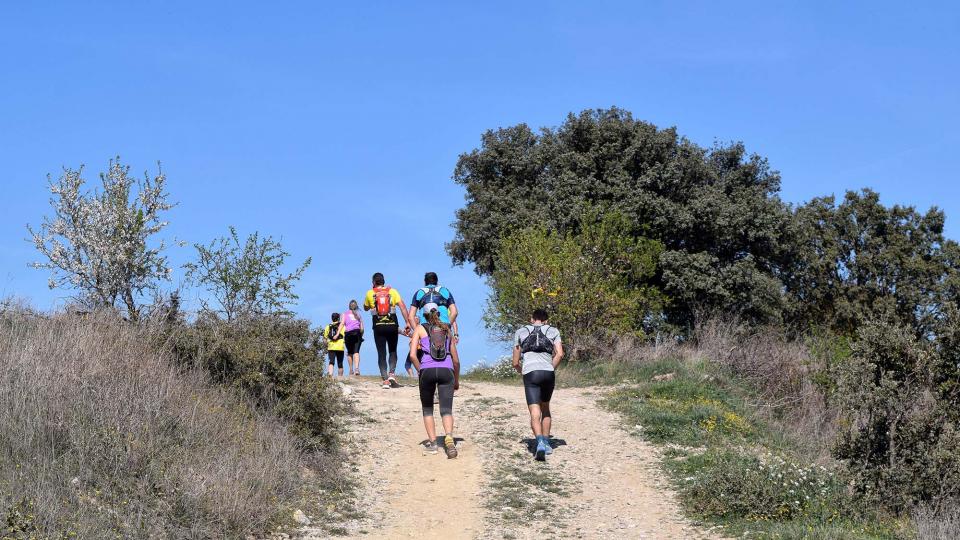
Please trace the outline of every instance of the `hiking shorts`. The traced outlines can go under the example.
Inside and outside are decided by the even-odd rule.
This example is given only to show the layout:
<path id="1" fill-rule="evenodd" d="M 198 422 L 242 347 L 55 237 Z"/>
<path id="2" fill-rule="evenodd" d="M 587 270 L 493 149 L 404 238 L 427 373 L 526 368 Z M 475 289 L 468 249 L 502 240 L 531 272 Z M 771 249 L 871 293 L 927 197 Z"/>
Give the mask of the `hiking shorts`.
<path id="1" fill-rule="evenodd" d="M 555 372 L 551 370 L 536 370 L 523 375 L 523 379 L 526 401 L 528 405 L 538 404 L 550 401 L 555 387 Z"/>
<path id="2" fill-rule="evenodd" d="M 357 329 L 346 332 L 344 336 L 346 350 L 348 355 L 358 354 L 359 352 L 362 341 L 362 335 L 361 330 Z"/>
<path id="3" fill-rule="evenodd" d="M 338 369 L 343 369 L 344 351 L 340 350 L 338 351 L 328 351 L 329 364 L 333 366 L 336 362 Z"/>

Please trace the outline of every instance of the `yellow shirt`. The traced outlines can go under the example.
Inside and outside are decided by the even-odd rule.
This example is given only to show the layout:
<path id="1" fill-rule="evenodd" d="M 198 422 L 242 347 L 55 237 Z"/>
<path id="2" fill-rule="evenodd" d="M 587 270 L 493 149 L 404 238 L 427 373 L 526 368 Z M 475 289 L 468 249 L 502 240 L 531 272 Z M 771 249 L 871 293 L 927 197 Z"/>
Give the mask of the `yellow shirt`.
<path id="1" fill-rule="evenodd" d="M 323 336 L 327 341 L 327 351 L 344 351 L 344 337 L 342 333 L 340 334 L 339 339 L 335 340 L 330 340 L 330 324 L 324 327 Z M 334 330 L 334 335 L 336 335 L 336 330 Z M 338 327 L 340 323 L 336 323 Z"/>
<path id="2" fill-rule="evenodd" d="M 376 297 L 374 289 L 368 290 L 365 297 L 364 304 L 365 309 L 373 310 L 373 321 L 374 325 L 381 325 L 385 324 L 394 325 L 399 325 L 394 309 L 403 299 L 397 289 L 391 287 L 389 293 L 391 310 L 389 315 L 385 316 L 379 316 L 376 312 Z"/>

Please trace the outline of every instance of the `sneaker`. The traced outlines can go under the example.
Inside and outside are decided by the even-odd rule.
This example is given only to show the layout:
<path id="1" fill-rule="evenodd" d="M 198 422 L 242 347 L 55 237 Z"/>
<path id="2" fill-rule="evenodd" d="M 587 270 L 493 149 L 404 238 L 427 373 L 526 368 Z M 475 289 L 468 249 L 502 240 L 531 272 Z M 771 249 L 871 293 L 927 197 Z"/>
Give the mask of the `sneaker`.
<path id="1" fill-rule="evenodd" d="M 458 451 L 456 447 L 454 438 L 450 435 L 446 435 L 444 441 L 444 448 L 448 459 L 452 459 L 458 457 Z"/>
<path id="2" fill-rule="evenodd" d="M 538 442 L 535 454 L 535 460 L 540 461 L 545 461 L 546 451 L 546 445 L 542 440 Z"/>
<path id="3" fill-rule="evenodd" d="M 384 389 L 388 389 L 392 387 L 391 386 L 389 382 L 390 381 L 384 380 L 382 384 L 382 388 Z"/>
<path id="4" fill-rule="evenodd" d="M 396 381 L 395 377 L 389 377 L 388 380 L 389 386 L 392 388 L 399 388 L 403 385 L 401 385 Z"/>
<path id="5" fill-rule="evenodd" d="M 546 455 L 550 455 L 554 452 L 553 451 L 552 445 L 548 437 L 545 436 L 542 440 L 544 444 L 545 448 L 545 453 Z"/>
<path id="6" fill-rule="evenodd" d="M 423 445 L 424 447 L 423 452 L 425 455 L 428 454 L 434 455 L 438 453 L 438 449 L 437 445 L 433 442 L 427 442 Z"/>

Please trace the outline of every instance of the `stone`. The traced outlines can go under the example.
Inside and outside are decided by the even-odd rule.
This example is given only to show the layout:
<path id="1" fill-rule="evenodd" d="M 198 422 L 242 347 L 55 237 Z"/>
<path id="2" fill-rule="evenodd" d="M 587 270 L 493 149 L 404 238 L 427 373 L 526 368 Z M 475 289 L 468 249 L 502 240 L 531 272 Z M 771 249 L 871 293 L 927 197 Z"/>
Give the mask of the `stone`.
<path id="1" fill-rule="evenodd" d="M 651 380 L 653 382 L 661 382 L 673 380 L 677 375 L 673 372 L 670 373 L 657 375 L 652 377 Z"/>
<path id="2" fill-rule="evenodd" d="M 298 524 L 303 525 L 309 525 L 311 522 L 309 518 L 305 514 L 302 510 L 298 509 L 293 513 L 293 518 Z"/>

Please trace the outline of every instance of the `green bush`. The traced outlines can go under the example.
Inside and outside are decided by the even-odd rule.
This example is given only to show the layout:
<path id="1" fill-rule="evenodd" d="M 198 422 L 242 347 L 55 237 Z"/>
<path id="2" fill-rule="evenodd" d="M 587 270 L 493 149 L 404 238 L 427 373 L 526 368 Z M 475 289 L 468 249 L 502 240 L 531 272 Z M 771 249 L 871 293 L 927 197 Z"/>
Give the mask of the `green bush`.
<path id="1" fill-rule="evenodd" d="M 178 327 L 173 331 L 172 344 L 181 362 L 201 368 L 210 374 L 214 381 L 235 388 L 253 400 L 258 407 L 273 411 L 292 422 L 292 429 L 310 447 L 332 450 L 337 447 L 338 417 L 344 407 L 338 388 L 328 379 L 322 376 L 322 345 L 316 332 L 309 329 L 309 322 L 276 315 L 245 318 L 227 322 L 206 311 L 196 322 Z"/>
<path id="2" fill-rule="evenodd" d="M 552 324 L 562 329 L 564 342 L 572 357 L 585 356 L 597 349 L 596 339 L 621 334 L 643 335 L 660 320 L 660 312 L 665 299 L 656 289 L 645 284 L 653 276 L 661 247 L 658 242 L 625 234 L 623 219 L 616 215 L 608 215 L 601 220 L 586 226 L 577 234 L 559 234 L 539 227 L 516 231 L 502 239 L 499 262 L 490 279 L 491 294 L 486 315 L 487 326 L 508 338 L 519 325 L 527 324 L 534 308 L 547 308 Z"/>
<path id="3" fill-rule="evenodd" d="M 503 356 L 495 364 L 487 364 L 483 362 L 476 365 L 464 374 L 465 377 L 472 380 L 487 381 L 496 381 L 500 382 L 513 380 L 520 381 L 520 374 L 513 368 L 511 356 Z"/>

